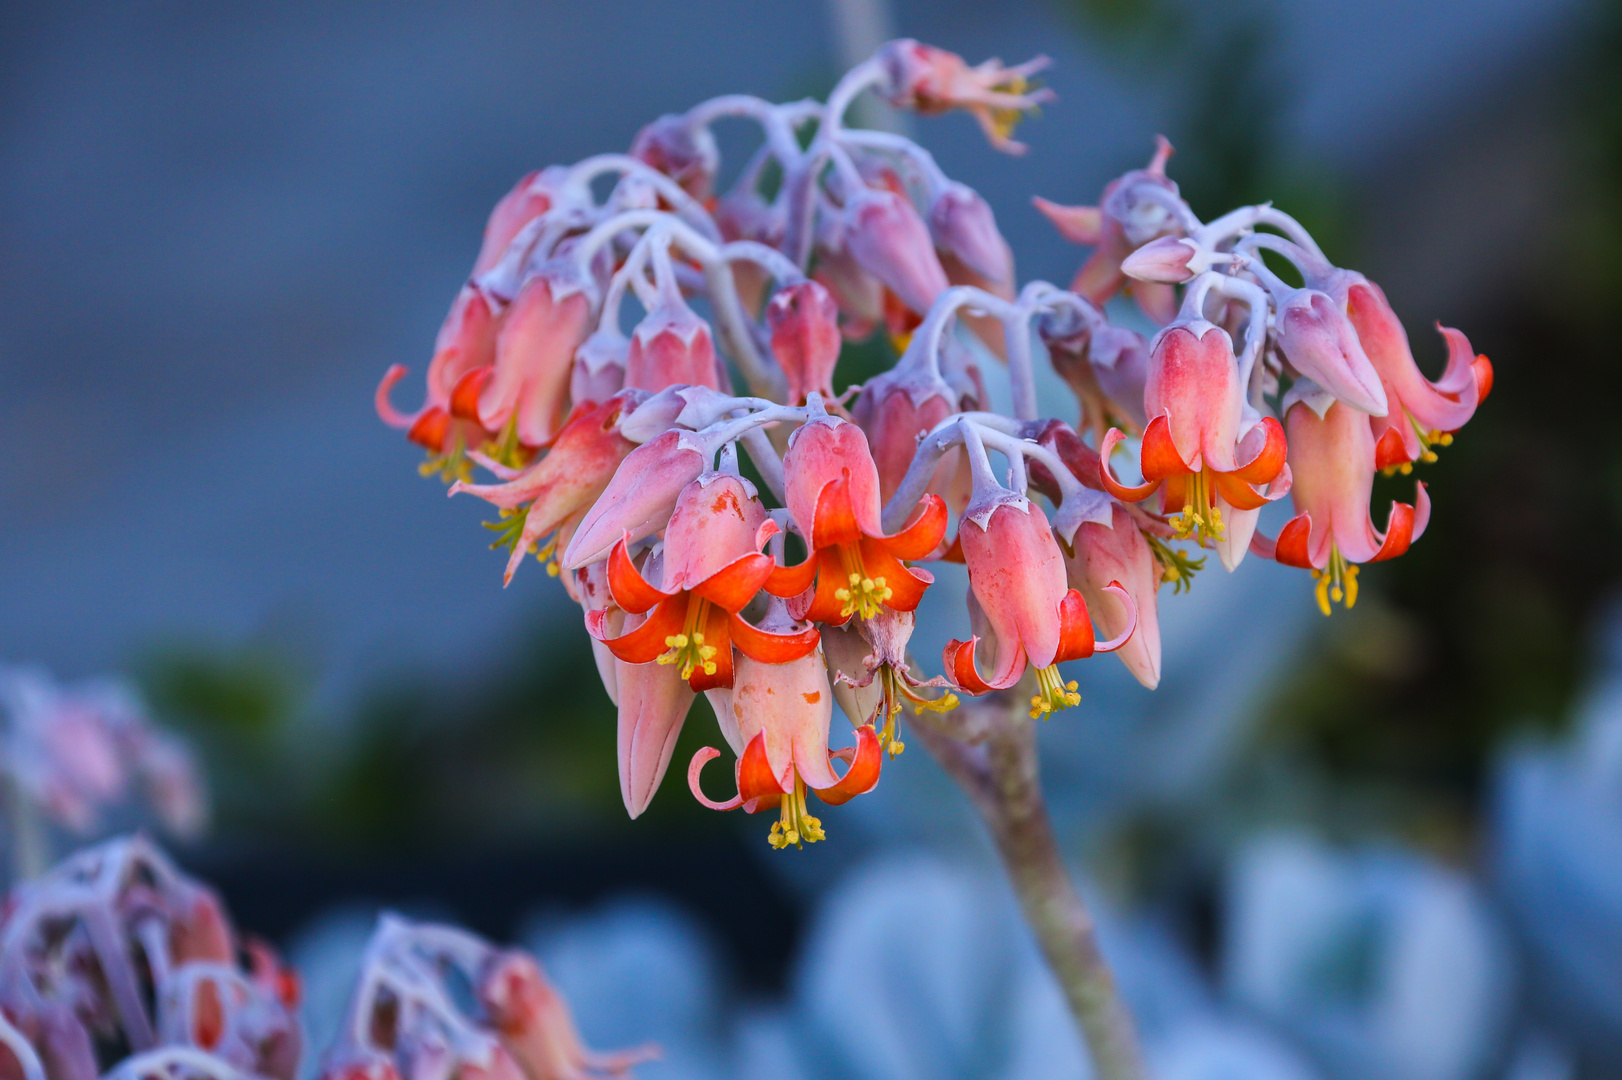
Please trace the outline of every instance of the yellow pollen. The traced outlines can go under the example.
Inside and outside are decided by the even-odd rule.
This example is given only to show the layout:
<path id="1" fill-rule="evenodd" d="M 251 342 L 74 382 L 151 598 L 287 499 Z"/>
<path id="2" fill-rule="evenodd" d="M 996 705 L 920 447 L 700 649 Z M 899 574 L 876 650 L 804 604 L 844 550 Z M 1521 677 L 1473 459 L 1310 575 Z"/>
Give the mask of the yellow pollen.
<path id="1" fill-rule="evenodd" d="M 834 590 L 834 597 L 842 603 L 841 618 L 858 615 L 863 618 L 871 618 L 878 615 L 882 607 L 893 595 L 893 590 L 887 586 L 885 577 L 870 577 L 866 574 L 859 551 L 853 545 L 842 545 L 840 549 L 841 557 L 847 571 L 847 586 Z"/>
<path id="2" fill-rule="evenodd" d="M 657 663 L 664 665 L 680 664 L 680 677 L 688 680 L 697 669 L 708 675 L 714 675 L 717 670 L 716 656 L 718 652 L 717 647 L 705 643 L 704 634 L 696 628 L 702 625 L 710 602 L 694 595 L 690 600 L 683 631 L 666 637 L 664 641 L 667 651 L 656 658 Z"/>
<path id="3" fill-rule="evenodd" d="M 780 820 L 773 823 L 768 838 L 769 845 L 780 851 L 790 845 L 800 848 L 805 843 L 815 843 L 826 838 L 819 819 L 809 814 L 806 803 L 806 788 L 803 780 L 796 771 L 794 792 L 782 796 L 780 803 Z"/>
<path id="4" fill-rule="evenodd" d="M 426 478 L 438 475 L 441 481 L 448 484 L 457 481 L 470 482 L 472 478 L 472 464 L 466 453 L 466 449 L 462 437 L 458 434 L 451 449 L 443 454 L 429 454 L 418 467 L 419 475 Z"/>
<path id="5" fill-rule="evenodd" d="M 1207 539 L 1218 541 L 1224 540 L 1224 526 L 1220 510 L 1215 504 L 1214 480 L 1208 469 L 1188 477 L 1183 509 L 1179 515 L 1171 521 L 1176 539 L 1186 539 L 1197 534 L 1198 541 L 1202 547 Z"/>
<path id="6" fill-rule="evenodd" d="M 529 461 L 530 455 L 519 442 L 517 435 L 517 414 L 516 410 L 504 428 L 498 440 L 487 441 L 481 449 L 485 455 L 503 466 L 516 469 L 524 467 Z"/>
<path id="7" fill-rule="evenodd" d="M 1328 568 L 1324 570 L 1313 569 L 1312 574 L 1317 583 L 1315 594 L 1319 609 L 1327 618 L 1332 612 L 1331 603 L 1344 603 L 1345 608 L 1349 610 L 1355 606 L 1358 596 L 1358 565 L 1348 562 L 1336 547 L 1332 545 Z"/>
<path id="8" fill-rule="evenodd" d="M 1032 709 L 1029 714 L 1032 719 L 1045 718 L 1049 713 L 1080 704 L 1077 681 L 1064 682 L 1055 664 L 1037 670 L 1039 693 L 1031 698 Z"/>

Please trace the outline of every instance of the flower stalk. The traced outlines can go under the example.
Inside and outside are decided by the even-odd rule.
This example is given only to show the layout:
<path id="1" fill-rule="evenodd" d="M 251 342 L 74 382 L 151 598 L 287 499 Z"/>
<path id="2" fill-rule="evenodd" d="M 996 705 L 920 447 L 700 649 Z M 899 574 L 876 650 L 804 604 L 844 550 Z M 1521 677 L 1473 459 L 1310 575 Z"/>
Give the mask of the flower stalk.
<path id="1" fill-rule="evenodd" d="M 1014 688 L 989 695 L 950 714 L 922 714 L 913 721 L 920 741 L 970 797 L 992 837 L 1024 915 L 1082 1033 L 1099 1080 L 1139 1080 L 1145 1075 L 1134 1024 L 1098 942 L 1094 920 L 1064 865 L 1042 793 L 1035 727 L 1024 706 L 1037 682 L 1031 671 Z"/>

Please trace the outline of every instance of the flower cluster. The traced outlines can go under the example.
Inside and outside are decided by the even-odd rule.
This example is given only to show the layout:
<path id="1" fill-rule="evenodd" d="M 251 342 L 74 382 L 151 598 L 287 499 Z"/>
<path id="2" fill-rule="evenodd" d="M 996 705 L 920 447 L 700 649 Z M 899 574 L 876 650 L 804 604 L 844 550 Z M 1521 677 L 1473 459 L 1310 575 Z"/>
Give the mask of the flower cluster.
<path id="1" fill-rule="evenodd" d="M 420 411 L 401 415 L 387 396 L 405 370 L 391 368 L 378 392 L 379 414 L 430 451 L 425 468 L 499 508 L 497 545 L 510 548 L 507 579 L 533 551 L 582 607 L 604 685 L 618 706 L 621 794 L 633 818 L 652 800 L 695 695 L 706 694 L 735 758 L 736 795 L 715 801 L 699 787 L 709 747 L 689 763 L 689 788 L 706 807 L 779 811 L 769 839 L 778 848 L 823 838 L 807 792 L 835 805 L 873 789 L 886 754 L 900 753 L 896 714 L 1024 685 L 1033 718 L 1079 703 L 1059 664 L 1112 650 L 1151 689 L 1159 678 L 1158 586 L 1185 587 L 1204 561 L 1177 543 L 1214 547 L 1230 571 L 1250 550 L 1315 572 L 1321 603 L 1355 601 L 1357 564 L 1397 556 L 1423 531 L 1430 508 L 1424 485 L 1377 530 L 1368 513 L 1374 475 L 1433 459 L 1490 388 L 1491 367 L 1453 330 L 1443 379 L 1426 381 L 1378 287 L 1331 264 L 1297 222 L 1267 206 L 1247 207 L 1201 225 L 1166 175 L 1164 140 L 1150 166 L 1113 181 L 1098 208 L 1039 204 L 1069 237 L 1097 247 L 1071 289 L 1018 280 L 990 206 L 908 138 L 843 126 L 850 102 L 864 89 L 919 112 L 967 109 L 1005 151 L 1013 121 L 1046 98 L 1026 81 L 1043 63 L 977 65 L 913 41 L 894 41 L 845 76 L 823 104 L 725 96 L 648 124 L 630 150 L 529 175 L 493 210 L 480 254 L 440 333 Z M 971 634 L 945 646 L 938 677 L 920 675 L 906 651 L 934 559 L 966 564 Z M 857 387 L 834 386 L 842 342 L 878 333 L 896 347 L 895 365 Z M 729 116 L 754 121 L 764 137 L 724 193 L 712 124 Z M 1035 376 L 1038 343 L 1082 403 L 1077 426 L 1040 415 Z M 1101 306 L 1124 288 L 1163 329 L 1151 339 L 1108 320 Z M 1292 493 L 1298 513 L 1273 540 L 1256 530 L 1260 510 Z M 1011 405 L 995 410 L 982 374 L 985 363 L 1006 363 Z M 858 726 L 852 746 L 829 749 L 835 699 Z M 1122 479 L 1114 459 L 1126 442 L 1140 479 Z M 1264 255 L 1291 265 L 1304 286 L 1288 286 Z M 621 318 L 632 299 L 642 316 L 627 336 Z M 474 464 L 495 480 L 473 484 Z"/>
<path id="2" fill-rule="evenodd" d="M 80 851 L 46 875 L 12 890 L 0 926 L 0 1075 L 27 1080 L 94 1080 L 103 1075 L 97 1048 L 122 1047 L 131 1055 L 105 1076 L 119 1080 L 232 1080 L 245 1076 L 289 1080 L 296 1076 L 302 1042 L 296 1017 L 299 982 L 264 942 L 237 937 L 216 894 L 178 871 L 152 843 L 135 836 Z"/>
<path id="3" fill-rule="evenodd" d="M 0 774 L 6 782 L 14 835 L 22 829 L 25 817 L 37 810 L 62 827 L 82 835 L 94 829 L 108 808 L 126 797 L 133 782 L 138 783 L 163 825 L 181 836 L 195 835 L 207 817 L 207 797 L 193 757 L 185 742 L 152 724 L 140 699 L 130 687 L 117 680 L 96 680 L 73 686 L 59 686 L 43 671 L 32 668 L 0 668 Z"/>
<path id="4" fill-rule="evenodd" d="M 627 1077 L 632 1066 L 658 1056 L 651 1047 L 610 1054 L 593 1053 L 582 1044 L 567 1005 L 531 956 L 520 950 L 499 950 L 472 934 L 451 926 L 411 922 L 384 914 L 367 947 L 341 1032 L 326 1054 L 318 1074 L 321 1080 L 590 1080 Z"/>

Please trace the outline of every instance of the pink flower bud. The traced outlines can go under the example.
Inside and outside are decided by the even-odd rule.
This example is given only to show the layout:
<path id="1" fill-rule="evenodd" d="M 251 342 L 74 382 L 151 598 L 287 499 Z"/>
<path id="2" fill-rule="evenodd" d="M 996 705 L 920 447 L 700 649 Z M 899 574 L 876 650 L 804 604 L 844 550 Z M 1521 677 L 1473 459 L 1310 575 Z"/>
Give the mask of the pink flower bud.
<path id="1" fill-rule="evenodd" d="M 1010 284 L 1013 277 L 1012 252 L 997 227 L 991 207 L 977 192 L 962 183 L 950 182 L 937 197 L 929 209 L 928 224 L 936 245 L 957 258 L 970 270 L 992 283 Z"/>
<path id="2" fill-rule="evenodd" d="M 477 286 L 467 283 L 459 292 L 436 337 L 435 350 L 427 372 L 427 407 L 448 408 L 454 388 L 468 373 L 494 364 L 499 320 L 493 315 L 489 300 Z"/>
<path id="3" fill-rule="evenodd" d="M 683 116 L 667 114 L 647 125 L 636 135 L 631 148 L 632 155 L 675 181 L 695 199 L 703 201 L 710 197 L 719 163 L 719 153 L 712 134 L 706 127 L 688 124 Z"/>
<path id="4" fill-rule="evenodd" d="M 1137 249 L 1123 261 L 1121 269 L 1127 276 L 1141 281 L 1168 284 L 1181 284 L 1191 279 L 1190 263 L 1197 250 L 1191 242 L 1176 236 L 1163 236 Z"/>
<path id="5" fill-rule="evenodd" d="M 818 391 L 830 402 L 835 396 L 831 383 L 841 346 L 837 307 L 826 288 L 813 280 L 781 288 L 767 307 L 766 317 L 770 331 L 772 352 L 787 378 L 789 386 L 788 404 L 803 404 L 809 391 Z"/>
<path id="6" fill-rule="evenodd" d="M 845 246 L 857 263 L 889 288 L 906 306 L 919 315 L 926 313 L 937 296 L 949 286 L 925 224 L 910 201 L 892 191 L 868 188 L 858 193 L 846 204 L 843 221 Z"/>
<path id="7" fill-rule="evenodd" d="M 836 299 L 842 335 L 848 340 L 860 341 L 869 337 L 884 317 L 884 289 L 879 280 L 863 269 L 847 250 L 827 248 L 819 245 L 817 249 L 817 264 L 813 276 Z"/>
<path id="8" fill-rule="evenodd" d="M 531 447 L 542 447 L 551 441 L 566 418 L 567 398 L 575 351 L 586 338 L 591 307 L 584 292 L 545 272 L 529 279 L 505 313 L 497 342 L 494 370 L 477 401 L 477 419 L 490 433 L 501 433 L 512 423 L 520 444 Z"/>
<path id="9" fill-rule="evenodd" d="M 633 332 L 626 362 L 625 386 L 655 392 L 676 385 L 703 385 L 717 390 L 720 386 L 717 361 L 711 332 L 707 322 L 695 314 L 679 296 L 673 293 L 662 299 L 639 323 Z"/>
<path id="10" fill-rule="evenodd" d="M 1379 377 L 1361 345 L 1354 329 L 1346 315 L 1327 293 L 1301 288 L 1280 305 L 1274 322 L 1280 348 L 1291 365 L 1352 408 L 1374 416 L 1384 416 L 1388 410 L 1388 402 Z"/>
<path id="11" fill-rule="evenodd" d="M 633 449 L 620 464 L 609 483 L 583 519 L 563 556 L 564 569 L 574 570 L 607 557 L 611 549 L 628 533 L 632 543 L 665 527 L 683 489 L 706 470 L 707 456 L 689 431 L 672 430 Z"/>

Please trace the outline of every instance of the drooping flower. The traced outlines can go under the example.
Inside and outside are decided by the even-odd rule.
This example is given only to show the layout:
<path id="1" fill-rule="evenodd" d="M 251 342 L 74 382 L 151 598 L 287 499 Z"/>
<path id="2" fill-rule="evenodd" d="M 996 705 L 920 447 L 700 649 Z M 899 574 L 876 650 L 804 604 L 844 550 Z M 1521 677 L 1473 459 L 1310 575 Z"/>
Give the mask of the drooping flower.
<path id="1" fill-rule="evenodd" d="M 792 434 L 784 461 L 787 507 L 811 550 L 804 564 L 775 569 L 765 588 L 779 597 L 795 597 L 806 605 L 802 616 L 810 621 L 840 625 L 853 616 L 871 617 L 884 607 L 900 611 L 914 611 L 933 578 L 927 571 L 907 567 L 902 560 L 924 558 L 936 549 L 944 535 L 947 522 L 946 504 L 939 496 L 927 495 L 907 526 L 893 535 L 885 535 L 880 524 L 880 491 L 877 471 L 862 429 L 835 416 L 813 418 Z M 801 597 L 815 586 L 809 601 Z"/>
<path id="2" fill-rule="evenodd" d="M 1358 564 L 1386 560 L 1402 554 L 1424 532 L 1431 510 L 1425 483 L 1417 483 L 1415 504 L 1393 502 L 1384 532 L 1375 529 L 1369 508 L 1376 465 L 1376 445 L 1369 417 L 1335 400 L 1319 415 L 1325 397 L 1315 401 L 1303 398 L 1288 404 L 1286 418 L 1295 483 L 1291 494 L 1298 513 L 1281 529 L 1275 545 L 1258 537 L 1260 552 L 1286 564 L 1311 570 L 1316 581 L 1319 608 L 1328 616 L 1332 601 L 1354 606 L 1358 595 Z"/>
<path id="3" fill-rule="evenodd" d="M 829 736 L 833 697 L 820 646 L 795 660 L 774 665 L 741 656 L 729 703 L 741 749 L 735 768 L 737 795 L 722 803 L 705 797 L 698 781 L 703 766 L 720 753 L 712 747 L 701 748 L 690 762 L 688 777 L 691 791 L 701 804 L 720 811 L 741 807 L 750 814 L 775 808 L 781 813 L 768 838 L 774 848 L 823 840 L 821 821 L 809 813 L 806 801 L 808 788 L 828 805 L 839 805 L 874 788 L 879 778 L 883 754 L 878 737 L 871 723 L 858 728 L 856 747 L 830 753 Z M 763 624 L 782 630 L 793 624 L 784 604 L 776 601 L 769 610 Z M 833 770 L 831 761 L 841 757 L 848 766 L 842 777 Z"/>
<path id="4" fill-rule="evenodd" d="M 975 696 L 1015 685 L 1029 665 L 1037 669 L 1039 692 L 1031 701 L 1032 718 L 1079 703 L 1075 682 L 1066 684 L 1056 665 L 1060 663 L 1118 649 L 1131 638 L 1136 618 L 1132 599 L 1117 582 L 1104 588 L 1117 596 L 1132 614 L 1122 635 L 1098 644 L 1082 592 L 1068 586 L 1063 555 L 1044 512 L 1032 501 L 977 474 L 976 492 L 957 534 L 968 569 L 972 592 L 995 637 L 994 671 L 983 677 L 976 666 L 976 647 L 981 637 L 950 641 L 943 651 L 943 665 L 955 686 Z"/>
<path id="5" fill-rule="evenodd" d="M 662 290 L 659 302 L 644 317 L 632 332 L 625 368 L 625 385 L 654 393 L 674 385 L 701 385 L 717 390 L 722 385 L 710 325 L 693 311 L 675 288 Z"/>
<path id="6" fill-rule="evenodd" d="M 862 188 L 845 206 L 843 221 L 844 246 L 857 263 L 879 281 L 917 315 L 926 313 L 937 296 L 948 288 L 948 282 L 927 227 L 909 199 L 890 189 Z"/>
<path id="7" fill-rule="evenodd" d="M 543 457 L 511 480 L 501 484 L 479 485 L 459 482 L 450 487 L 450 495 L 465 492 L 484 499 L 504 511 L 497 545 L 510 542 L 511 554 L 504 573 L 504 584 L 509 582 L 525 555 L 533 550 L 554 576 L 559 570 L 552 558 L 560 540 L 566 545 L 574 527 L 603 492 L 620 464 L 637 446 L 619 432 L 620 416 L 636 405 L 643 395 L 627 390 L 594 407 L 590 402 L 577 409 Z M 557 537 L 537 551 L 537 544 L 556 533 Z"/>
<path id="8" fill-rule="evenodd" d="M 569 385 L 575 351 L 587 337 L 590 302 L 579 284 L 560 272 L 544 271 L 529 278 L 504 314 L 496 343 L 494 362 L 483 377 L 471 416 L 487 431 L 501 434 L 504 442 L 537 449 L 552 442 L 567 415 Z M 477 372 L 469 372 L 465 379 L 479 377 Z"/>
<path id="9" fill-rule="evenodd" d="M 778 529 L 762 508 L 751 485 L 733 474 L 707 473 L 683 489 L 665 533 L 661 586 L 652 586 L 637 569 L 622 538 L 609 556 L 608 583 L 615 604 L 631 615 L 652 611 L 646 622 L 619 637 L 607 637 L 602 613 L 587 613 L 587 630 L 625 663 L 675 665 L 696 692 L 733 684 L 733 646 L 762 663 L 781 663 L 801 657 L 816 647 L 817 633 L 814 627 L 780 635 L 759 630 L 741 617 L 740 611 L 758 594 L 776 569 L 773 559 L 759 549 Z"/>
<path id="10" fill-rule="evenodd" d="M 788 381 L 787 404 L 803 405 L 809 393 L 815 391 L 832 401 L 837 397 L 832 387 L 832 378 L 839 356 L 841 345 L 837 306 L 826 288 L 815 281 L 806 281 L 778 290 L 766 308 L 772 353 Z"/>
<path id="11" fill-rule="evenodd" d="M 880 90 L 895 107 L 911 109 L 926 115 L 961 108 L 972 114 L 993 146 L 1008 153 L 1023 153 L 1024 146 L 1010 138 L 1018 119 L 1054 97 L 1049 89 L 1031 90 L 1029 78 L 1049 65 L 1049 59 L 1040 56 L 1010 69 L 994 58 L 972 67 L 958 55 L 911 39 L 898 39 L 885 44 L 879 55 L 886 71 Z"/>
<path id="12" fill-rule="evenodd" d="M 675 181 L 695 199 L 701 202 L 711 197 L 720 157 L 713 135 L 707 127 L 688 123 L 684 115 L 668 114 L 658 118 L 641 129 L 634 138 L 631 149 L 632 155 Z"/>
<path id="13" fill-rule="evenodd" d="M 1128 172 L 1107 184 L 1098 206 L 1063 206 L 1038 197 L 1032 201 L 1067 240 L 1096 248 L 1072 281 L 1070 289 L 1099 306 L 1124 288 L 1153 320 L 1164 325 L 1177 313 L 1175 293 L 1171 284 L 1127 279 L 1121 264 L 1138 249 L 1160 237 L 1180 233 L 1182 226 L 1174 209 L 1180 202 L 1177 184 L 1166 176 L 1165 167 L 1173 149 L 1165 137 L 1157 137 L 1155 151 L 1147 168 Z"/>
<path id="14" fill-rule="evenodd" d="M 1110 525 L 1084 521 L 1078 528 L 1064 562 L 1068 584 L 1081 592 L 1099 632 L 1113 635 L 1130 634 L 1115 654 L 1139 682 L 1152 691 L 1158 684 L 1161 672 L 1161 640 L 1158 625 L 1157 591 L 1166 575 L 1152 546 L 1127 508 L 1114 505 Z M 1122 603 L 1112 586 L 1124 591 L 1129 603 Z"/>
<path id="15" fill-rule="evenodd" d="M 1374 425 L 1378 465 L 1383 469 L 1410 472 L 1414 461 L 1435 461 L 1434 445 L 1449 446 L 1454 433 L 1462 428 L 1491 390 L 1494 370 L 1486 356 L 1474 354 L 1466 337 L 1459 331 L 1438 326 L 1448 347 L 1448 362 L 1441 378 L 1434 383 L 1422 376 L 1413 358 L 1406 333 L 1379 287 L 1356 273 L 1337 271 L 1327 288 L 1341 302 L 1364 350 L 1379 376 L 1391 408 Z"/>
<path id="16" fill-rule="evenodd" d="M 944 712 L 955 708 L 959 700 L 951 692 L 933 698 L 916 692 L 921 688 L 943 688 L 950 685 L 944 677 L 921 679 L 914 675 L 905 653 L 915 625 L 915 613 L 884 609 L 870 619 L 856 619 L 842 628 L 829 628 L 823 632 L 823 645 L 836 695 L 852 722 L 879 725 L 879 741 L 893 758 L 901 753 L 905 745 L 896 737 L 896 719 L 906 703 L 912 704 L 916 714 L 925 710 Z"/>
<path id="17" fill-rule="evenodd" d="M 486 224 L 481 249 L 473 268 L 472 277 L 476 278 L 500 262 L 509 245 L 526 226 L 551 208 L 560 169 L 552 167 L 527 173 L 493 208 Z"/>
<path id="18" fill-rule="evenodd" d="M 1150 420 L 1143 434 L 1140 455 L 1141 484 L 1127 487 L 1114 477 L 1108 459 L 1125 434 L 1112 427 L 1100 446 L 1101 478 L 1109 493 L 1124 502 L 1138 502 L 1162 490 L 1164 512 L 1176 517 L 1176 536 L 1216 540 L 1226 566 L 1235 566 L 1254 528 L 1255 512 L 1288 490 L 1285 431 L 1274 417 L 1247 416 L 1240 376 L 1228 332 L 1201 319 L 1166 327 L 1154 340 L 1145 392 L 1145 410 Z"/>

